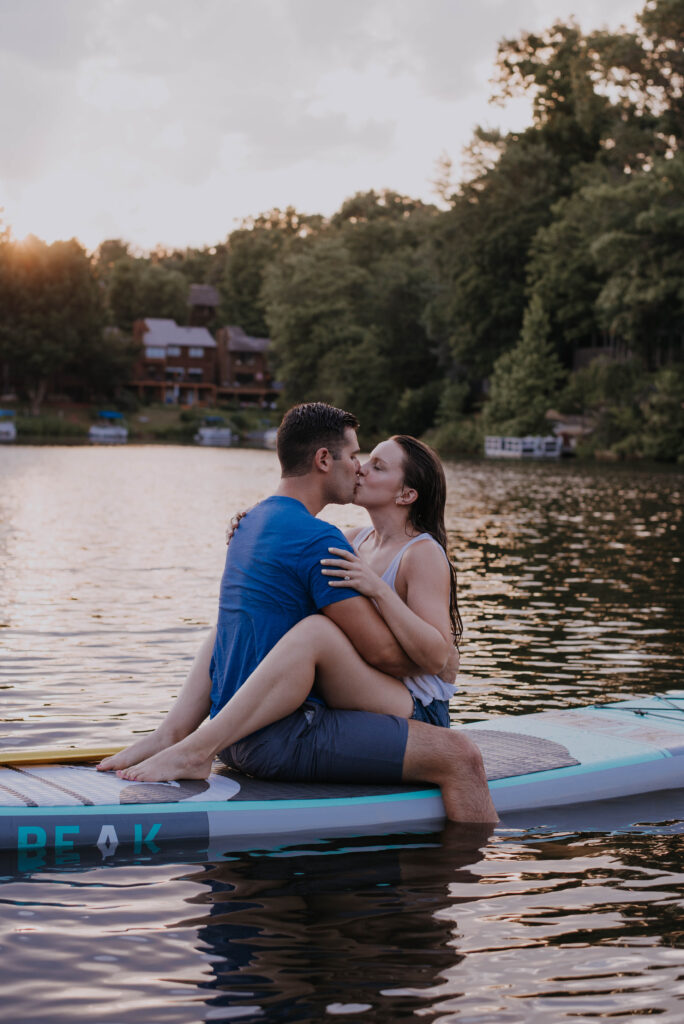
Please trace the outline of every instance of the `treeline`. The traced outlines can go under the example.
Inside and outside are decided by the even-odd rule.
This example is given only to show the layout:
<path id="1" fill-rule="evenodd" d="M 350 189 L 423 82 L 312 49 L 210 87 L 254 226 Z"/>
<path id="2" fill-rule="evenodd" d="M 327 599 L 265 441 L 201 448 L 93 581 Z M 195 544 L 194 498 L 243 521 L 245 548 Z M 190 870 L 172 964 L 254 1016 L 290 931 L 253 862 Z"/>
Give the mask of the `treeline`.
<path id="1" fill-rule="evenodd" d="M 525 94 L 532 100 L 532 123 L 526 130 L 506 135 L 478 129 L 469 149 L 467 181 L 454 187 L 448 160 L 442 160 L 436 184 L 440 207 L 386 191 L 355 195 L 332 218 L 276 210 L 249 220 L 215 248 L 154 252 L 138 258 L 124 241 L 107 240 L 90 261 L 75 243 L 32 244 L 44 264 L 66 262 L 73 268 L 50 279 L 53 299 L 77 265 L 85 276 L 75 299 L 61 308 L 47 334 L 37 325 L 50 300 L 28 314 L 25 303 L 5 306 L 6 298 L 28 284 L 25 259 L 7 238 L 0 246 L 0 353 L 11 379 L 36 380 L 51 362 L 52 343 L 37 360 L 29 352 L 46 337 L 62 338 L 67 316 L 83 318 L 68 336 L 69 359 L 83 366 L 88 341 L 97 356 L 88 372 L 112 386 L 123 381 L 128 331 L 138 315 L 186 318 L 189 283 L 213 283 L 222 295 L 216 323 L 236 323 L 252 334 L 270 336 L 285 403 L 316 398 L 352 408 L 361 419 L 367 441 L 399 429 L 430 437 L 444 452 L 480 450 L 483 433 L 548 433 L 547 409 L 583 415 L 595 428 L 584 447 L 622 455 L 684 460 L 684 0 L 648 0 L 633 31 L 583 33 L 573 21 L 500 42 L 495 72 L 495 101 Z M 580 370 L 576 367 L 599 350 L 605 354 Z"/>

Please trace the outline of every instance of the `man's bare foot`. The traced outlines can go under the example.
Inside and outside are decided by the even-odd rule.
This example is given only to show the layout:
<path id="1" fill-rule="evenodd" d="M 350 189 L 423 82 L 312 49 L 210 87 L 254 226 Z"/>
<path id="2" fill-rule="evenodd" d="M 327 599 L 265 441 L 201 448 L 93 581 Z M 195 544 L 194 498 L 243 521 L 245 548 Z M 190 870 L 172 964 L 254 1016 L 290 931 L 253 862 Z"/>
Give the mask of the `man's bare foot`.
<path id="1" fill-rule="evenodd" d="M 152 733 L 141 738 L 129 746 L 115 754 L 105 758 L 96 766 L 98 771 L 118 771 L 137 764 L 162 750 L 167 749 L 171 743 L 163 737 L 158 729 Z"/>
<path id="2" fill-rule="evenodd" d="M 194 749 L 192 743 L 182 741 L 132 766 L 117 771 L 118 777 L 135 782 L 158 782 L 182 779 L 205 779 L 210 775 L 214 758 Z"/>

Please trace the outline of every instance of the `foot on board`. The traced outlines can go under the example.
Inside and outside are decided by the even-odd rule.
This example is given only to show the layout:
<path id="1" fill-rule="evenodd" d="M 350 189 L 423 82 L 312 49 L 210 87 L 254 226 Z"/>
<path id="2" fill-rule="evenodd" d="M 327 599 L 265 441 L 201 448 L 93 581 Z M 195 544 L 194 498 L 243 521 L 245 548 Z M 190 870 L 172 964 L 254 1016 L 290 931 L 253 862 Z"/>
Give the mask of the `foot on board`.
<path id="1" fill-rule="evenodd" d="M 96 765 L 98 771 L 119 771 L 138 764 L 170 746 L 156 731 L 150 735 L 142 737 L 128 747 L 111 756 L 105 758 Z"/>
<path id="2" fill-rule="evenodd" d="M 210 775 L 214 757 L 198 754 L 180 742 L 136 764 L 116 772 L 118 776 L 129 781 L 159 782 L 183 779 L 206 779 Z"/>

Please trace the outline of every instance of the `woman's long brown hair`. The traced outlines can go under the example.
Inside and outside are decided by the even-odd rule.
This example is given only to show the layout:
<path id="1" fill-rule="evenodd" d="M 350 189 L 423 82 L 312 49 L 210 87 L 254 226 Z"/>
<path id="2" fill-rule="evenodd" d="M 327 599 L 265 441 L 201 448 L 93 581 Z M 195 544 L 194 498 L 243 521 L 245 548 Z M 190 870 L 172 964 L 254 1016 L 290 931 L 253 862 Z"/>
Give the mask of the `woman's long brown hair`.
<path id="1" fill-rule="evenodd" d="M 404 485 L 415 490 L 418 496 L 415 502 L 408 506 L 409 521 L 418 532 L 430 534 L 444 550 L 448 560 L 450 575 L 450 606 L 449 610 L 452 633 L 456 644 L 460 640 L 463 630 L 457 599 L 457 576 L 455 567 L 448 555 L 446 530 L 444 520 L 446 501 L 446 482 L 443 467 L 436 453 L 424 443 L 409 435 L 394 435 L 391 439 L 401 446 L 404 454 Z"/>

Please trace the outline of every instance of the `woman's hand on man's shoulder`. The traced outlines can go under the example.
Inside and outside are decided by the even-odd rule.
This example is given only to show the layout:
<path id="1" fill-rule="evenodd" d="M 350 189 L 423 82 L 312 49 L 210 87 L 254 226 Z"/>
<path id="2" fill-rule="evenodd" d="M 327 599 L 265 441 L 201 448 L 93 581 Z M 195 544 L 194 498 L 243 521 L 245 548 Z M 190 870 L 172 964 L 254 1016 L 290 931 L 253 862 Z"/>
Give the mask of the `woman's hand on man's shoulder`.
<path id="1" fill-rule="evenodd" d="M 252 509 L 246 509 L 239 511 L 232 516 L 229 521 L 226 530 L 226 544 L 228 546 L 239 526 L 240 522 L 248 513 Z"/>

